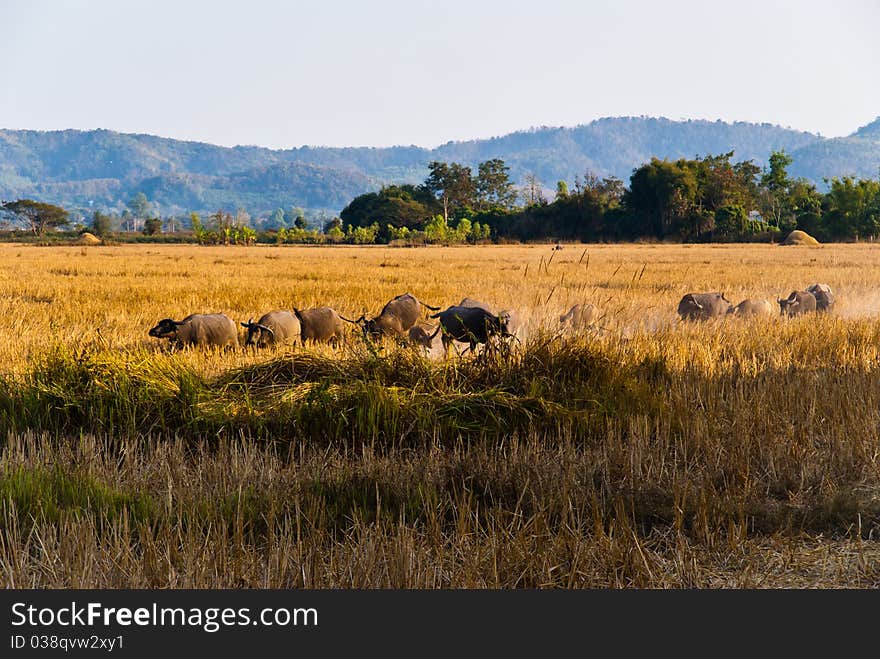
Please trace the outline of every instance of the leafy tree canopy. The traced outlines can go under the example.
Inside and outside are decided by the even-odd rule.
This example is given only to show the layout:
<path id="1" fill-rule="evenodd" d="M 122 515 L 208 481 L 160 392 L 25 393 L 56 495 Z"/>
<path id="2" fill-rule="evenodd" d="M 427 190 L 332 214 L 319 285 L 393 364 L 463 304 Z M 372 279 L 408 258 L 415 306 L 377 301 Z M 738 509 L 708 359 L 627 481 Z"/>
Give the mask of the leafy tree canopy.
<path id="1" fill-rule="evenodd" d="M 69 219 L 68 211 L 61 207 L 28 199 L 21 199 L 17 201 L 2 203 L 3 210 L 11 214 L 26 224 L 34 235 L 42 236 L 46 230 L 56 229 L 67 224 Z"/>

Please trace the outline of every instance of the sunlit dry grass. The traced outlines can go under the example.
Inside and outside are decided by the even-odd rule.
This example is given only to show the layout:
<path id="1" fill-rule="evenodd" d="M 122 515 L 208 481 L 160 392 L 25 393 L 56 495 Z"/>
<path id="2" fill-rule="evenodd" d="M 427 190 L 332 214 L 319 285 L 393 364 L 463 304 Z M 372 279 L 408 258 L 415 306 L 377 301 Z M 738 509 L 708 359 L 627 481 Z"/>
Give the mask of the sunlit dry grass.
<path id="1" fill-rule="evenodd" d="M 528 329 L 550 324 L 573 303 L 585 301 L 598 305 L 605 315 L 603 325 L 622 330 L 624 335 L 666 329 L 675 324 L 675 306 L 682 295 L 691 291 L 723 291 L 734 303 L 747 296 L 774 299 L 816 281 L 828 283 L 840 296 L 836 316 L 846 319 L 869 319 L 880 316 L 880 253 L 873 245 L 841 245 L 816 248 L 726 245 L 706 246 L 639 245 L 626 246 L 570 245 L 557 252 L 546 246 L 441 247 L 410 249 L 375 247 L 221 247 L 128 245 L 109 247 L 40 247 L 0 244 L 0 312 L 7 321 L 0 331 L 0 363 L 5 369 L 20 367 L 30 357 L 59 342 L 71 346 L 97 342 L 110 348 L 130 350 L 157 345 L 145 333 L 160 318 L 198 312 L 223 312 L 240 321 L 272 309 L 329 305 L 348 317 L 377 312 L 389 298 L 408 290 L 430 304 L 447 306 L 467 295 L 490 303 L 500 309 L 517 309 Z"/>
<path id="2" fill-rule="evenodd" d="M 121 246 L 89 248 L 0 245 L 0 424 L 8 436 L 0 463 L 0 505 L 4 506 L 0 566 L 5 585 L 195 587 L 484 587 L 877 586 L 880 513 L 880 250 L 870 245 L 806 247 L 744 246 L 502 246 L 471 248 Z M 276 308 L 329 305 L 348 317 L 378 312 L 385 301 L 407 290 L 431 305 L 448 306 L 466 295 L 515 312 L 523 324 L 512 352 L 446 360 L 386 344 L 378 353 L 353 334 L 347 346 L 270 351 L 168 351 L 145 333 L 161 317 L 223 311 L 239 322 Z M 748 296 L 774 300 L 817 281 L 831 285 L 840 300 L 833 316 L 683 324 L 675 316 L 677 301 L 688 291 L 723 291 L 734 303 Z M 573 337 L 559 334 L 557 316 L 578 301 L 596 304 L 602 316 L 595 330 Z"/>

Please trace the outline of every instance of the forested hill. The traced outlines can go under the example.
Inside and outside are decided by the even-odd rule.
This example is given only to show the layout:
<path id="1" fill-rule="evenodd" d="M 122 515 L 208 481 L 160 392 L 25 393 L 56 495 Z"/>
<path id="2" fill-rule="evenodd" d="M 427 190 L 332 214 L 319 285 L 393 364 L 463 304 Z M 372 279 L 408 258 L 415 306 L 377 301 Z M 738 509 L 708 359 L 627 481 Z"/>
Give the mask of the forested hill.
<path id="1" fill-rule="evenodd" d="M 626 182 L 633 169 L 654 156 L 670 159 L 735 151 L 735 161 L 751 159 L 763 167 L 771 151 L 784 149 L 794 157 L 791 173 L 821 183 L 823 177 L 847 175 L 876 178 L 880 164 L 880 119 L 845 138 L 832 139 L 767 124 L 710 122 L 698 120 L 676 121 L 660 118 L 606 118 L 573 128 L 537 128 L 490 139 L 448 143 L 439 147 L 341 148 L 304 147 L 282 151 L 256 147 L 221 147 L 208 144 L 103 130 L 85 131 L 40 131 L 0 130 L 0 199 L 31 197 L 73 208 L 121 209 L 135 193 L 143 191 L 162 215 L 245 206 L 252 214 L 289 206 L 337 211 L 357 195 L 386 183 L 423 181 L 430 160 L 456 161 L 471 165 L 492 158 L 501 158 L 510 166 L 512 179 L 519 183 L 526 174 L 534 174 L 549 189 L 560 179 L 571 181 L 588 170 L 600 176 L 615 175 Z"/>

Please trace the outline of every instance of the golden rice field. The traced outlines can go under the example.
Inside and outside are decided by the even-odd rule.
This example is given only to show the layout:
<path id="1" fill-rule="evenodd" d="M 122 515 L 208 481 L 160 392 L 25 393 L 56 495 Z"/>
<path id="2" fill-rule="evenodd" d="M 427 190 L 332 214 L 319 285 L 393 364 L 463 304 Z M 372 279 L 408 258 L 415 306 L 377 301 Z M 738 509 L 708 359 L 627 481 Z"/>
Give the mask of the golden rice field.
<path id="1" fill-rule="evenodd" d="M 375 247 L 206 247 L 179 245 L 68 247 L 0 245 L 0 508 L 0 573 L 3 585 L 23 587 L 488 587 L 877 587 L 880 578 L 880 298 L 880 248 L 863 244 L 815 247 L 638 245 L 437 247 L 410 249 Z M 146 333 L 160 318 L 222 311 L 238 322 L 274 309 L 328 305 L 350 318 L 377 312 L 388 299 L 408 291 L 433 306 L 449 306 L 466 295 L 515 312 L 521 326 L 511 350 L 445 358 L 396 344 L 366 345 L 354 329 L 345 346 L 172 353 Z M 839 299 L 833 315 L 684 324 L 676 318 L 676 304 L 687 291 L 722 291 L 734 303 L 750 296 L 775 300 L 815 282 L 829 283 Z M 558 315 L 581 301 L 595 304 L 602 315 L 594 330 L 572 335 L 559 331 Z"/>

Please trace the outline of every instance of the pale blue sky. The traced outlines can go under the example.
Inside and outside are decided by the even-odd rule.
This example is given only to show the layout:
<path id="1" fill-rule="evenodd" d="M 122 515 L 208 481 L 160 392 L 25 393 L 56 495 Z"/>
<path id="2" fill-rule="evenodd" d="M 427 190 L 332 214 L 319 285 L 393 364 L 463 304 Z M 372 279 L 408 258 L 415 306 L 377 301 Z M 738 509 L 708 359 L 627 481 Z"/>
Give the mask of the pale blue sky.
<path id="1" fill-rule="evenodd" d="M 489 1 L 429 0 L 187 2 L 183 0 L 0 0 L 0 128 L 105 128 L 231 145 L 252 144 L 271 147 L 416 144 L 429 147 L 451 140 L 487 137 L 539 125 L 577 125 L 603 116 L 638 115 L 768 122 L 832 136 L 846 135 L 880 115 L 880 0 L 694 2 L 517 0 Z"/>

